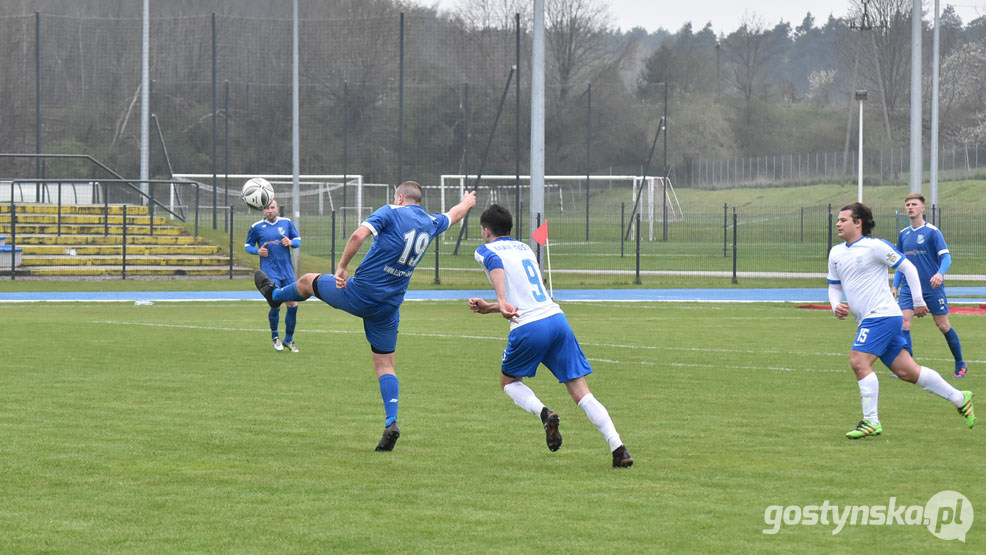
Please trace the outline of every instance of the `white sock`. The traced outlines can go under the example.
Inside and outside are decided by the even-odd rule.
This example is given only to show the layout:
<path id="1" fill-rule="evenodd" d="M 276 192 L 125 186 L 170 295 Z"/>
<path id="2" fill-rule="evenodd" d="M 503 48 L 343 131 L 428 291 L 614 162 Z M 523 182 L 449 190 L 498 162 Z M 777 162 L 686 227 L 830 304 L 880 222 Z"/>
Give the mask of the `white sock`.
<path id="1" fill-rule="evenodd" d="M 916 384 L 928 392 L 933 393 L 952 402 L 956 407 L 960 407 L 965 401 L 964 395 L 941 377 L 938 372 L 930 368 L 922 366 L 917 380 Z"/>
<path id="2" fill-rule="evenodd" d="M 603 436 L 610 446 L 610 452 L 614 451 L 623 444 L 608 413 L 607 409 L 590 393 L 584 396 L 578 405 L 587 415 L 589 419 Z"/>
<path id="3" fill-rule="evenodd" d="M 531 413 L 540 419 L 541 411 L 545 406 L 537 397 L 533 391 L 520 381 L 515 381 L 504 386 L 503 390 L 518 406 Z"/>
<path id="4" fill-rule="evenodd" d="M 869 421 L 874 426 L 879 424 L 878 409 L 879 383 L 875 371 L 858 381 L 858 385 L 860 392 L 863 418 Z"/>

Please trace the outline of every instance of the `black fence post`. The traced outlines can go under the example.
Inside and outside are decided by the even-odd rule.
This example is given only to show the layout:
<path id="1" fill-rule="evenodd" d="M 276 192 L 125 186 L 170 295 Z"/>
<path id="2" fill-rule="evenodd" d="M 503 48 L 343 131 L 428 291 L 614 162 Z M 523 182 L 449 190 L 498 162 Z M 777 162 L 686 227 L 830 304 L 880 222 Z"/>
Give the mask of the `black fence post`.
<path id="1" fill-rule="evenodd" d="M 11 263 L 10 267 L 11 273 L 11 280 L 15 280 L 16 276 L 15 263 L 17 243 L 16 238 L 16 206 L 14 202 L 14 188 L 12 183 L 11 188 L 11 205 L 10 209 L 11 219 L 11 243 L 10 247 L 11 259 Z"/>
<path id="2" fill-rule="evenodd" d="M 620 257 L 623 258 L 624 256 L 624 237 L 623 230 L 626 229 L 625 218 L 625 202 L 621 202 L 621 208 L 620 241 Z"/>
<path id="3" fill-rule="evenodd" d="M 199 225 L 200 191 L 200 186 L 197 181 L 195 184 L 195 207 L 194 230 L 194 234 L 197 238 L 199 235 Z"/>
<path id="4" fill-rule="evenodd" d="M 122 208 L 122 275 L 121 279 L 126 281 L 127 251 L 127 205 L 123 203 Z"/>
<path id="5" fill-rule="evenodd" d="M 233 271 L 234 265 L 234 244 L 233 231 L 234 209 L 232 205 L 227 207 L 229 215 L 228 219 L 229 225 L 228 229 L 229 237 L 229 279 L 233 279 L 234 275 Z"/>
<path id="6" fill-rule="evenodd" d="M 148 202 L 149 208 L 149 235 L 153 237 L 154 235 L 154 226 L 155 204 L 155 198 L 154 191 L 155 183 L 151 182 L 147 182 L 150 194 L 150 201 Z"/>
<path id="7" fill-rule="evenodd" d="M 733 258 L 732 281 L 733 284 L 738 284 L 737 273 L 737 227 L 737 216 L 736 209 L 734 206 L 732 215 L 733 233 Z"/>
<path id="8" fill-rule="evenodd" d="M 62 184 L 60 181 L 58 184 L 57 205 L 57 234 L 60 238 L 61 235 L 62 215 Z"/>
<path id="9" fill-rule="evenodd" d="M 440 261 L 440 249 L 441 237 L 440 235 L 434 240 L 435 248 L 435 269 L 434 284 L 439 284 L 441 283 L 439 275 Z"/>
<path id="10" fill-rule="evenodd" d="M 331 239 L 330 243 L 331 259 L 331 266 L 333 273 L 335 272 L 336 264 L 336 211 L 332 209 L 331 216 Z M 345 215 L 344 218 L 345 221 Z"/>
<path id="11" fill-rule="evenodd" d="M 832 206 L 830 202 L 828 205 L 828 247 L 826 251 L 826 257 L 832 246 L 832 235 L 833 221 Z"/>
<path id="12" fill-rule="evenodd" d="M 535 253 L 539 268 L 541 267 L 541 244 L 535 240 L 537 247 Z M 539 229 L 541 225 L 541 213 L 536 213 L 536 226 L 535 230 Z"/>
<path id="13" fill-rule="evenodd" d="M 108 203 L 109 199 L 108 188 L 108 184 L 103 184 L 104 224 L 104 236 L 108 236 L 108 231 L 109 223 L 108 225 L 109 216 Z"/>
<path id="14" fill-rule="evenodd" d="M 724 202 L 723 234 L 723 258 L 727 257 L 728 228 L 728 204 Z"/>
<path id="15" fill-rule="evenodd" d="M 642 283 L 640 275 L 640 242 L 641 232 L 640 228 L 641 220 L 641 216 L 638 211 L 636 214 L 636 232 L 635 236 L 636 248 L 636 256 L 635 279 L 635 284 L 640 284 Z"/>

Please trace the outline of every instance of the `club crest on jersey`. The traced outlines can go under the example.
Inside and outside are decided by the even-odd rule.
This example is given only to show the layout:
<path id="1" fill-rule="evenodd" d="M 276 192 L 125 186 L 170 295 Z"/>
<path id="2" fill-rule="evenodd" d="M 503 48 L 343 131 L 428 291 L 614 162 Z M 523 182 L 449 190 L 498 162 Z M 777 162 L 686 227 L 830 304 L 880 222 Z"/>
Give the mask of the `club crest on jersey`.
<path id="1" fill-rule="evenodd" d="M 856 260 L 857 265 L 864 263 L 862 257 L 857 257 Z"/>
<path id="2" fill-rule="evenodd" d="M 286 234 L 285 233 L 285 231 L 283 227 L 279 226 L 277 228 L 278 233 L 282 235 Z"/>
<path id="3" fill-rule="evenodd" d="M 917 238 L 917 244 L 921 244 L 924 243 L 925 239 L 925 237 L 923 234 L 919 234 Z"/>

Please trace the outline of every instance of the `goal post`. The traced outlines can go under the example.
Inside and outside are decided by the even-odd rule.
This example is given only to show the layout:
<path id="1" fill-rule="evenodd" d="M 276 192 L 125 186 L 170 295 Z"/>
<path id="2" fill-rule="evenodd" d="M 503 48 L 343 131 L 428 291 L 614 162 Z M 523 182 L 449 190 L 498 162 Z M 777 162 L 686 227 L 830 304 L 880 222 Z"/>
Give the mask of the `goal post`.
<path id="1" fill-rule="evenodd" d="M 354 214 L 356 222 L 361 221 L 364 215 L 368 215 L 371 204 L 365 202 L 366 185 L 361 174 L 304 174 L 299 176 L 300 203 L 305 213 L 322 216 L 337 210 Z M 217 188 L 222 191 L 224 187 L 223 183 L 228 177 L 230 194 L 238 196 L 243 183 L 252 178 L 264 178 L 275 187 L 275 199 L 281 205 L 288 206 L 292 205 L 290 192 L 294 182 L 293 176 L 288 174 L 219 174 Z M 175 179 L 198 183 L 202 192 L 212 192 L 212 174 L 175 174 Z M 172 186 L 171 202 L 172 208 L 175 201 L 174 186 Z"/>
<path id="2" fill-rule="evenodd" d="M 616 194 L 627 196 L 631 207 L 641 193 L 640 218 L 648 224 L 650 241 L 655 239 L 654 224 L 663 221 L 666 213 L 668 221 L 682 220 L 683 215 L 671 180 L 660 177 L 649 177 L 643 182 L 640 176 L 626 175 L 589 175 L 590 188 L 602 183 L 625 191 Z M 544 189 L 546 197 L 553 197 L 545 202 L 545 212 L 578 210 L 571 192 L 584 190 L 587 175 L 544 175 Z M 486 203 L 501 203 L 504 198 L 509 199 L 507 208 L 515 212 L 517 175 L 483 175 L 480 180 L 480 195 L 486 195 Z M 442 212 L 452 205 L 475 183 L 477 175 L 471 174 L 442 174 L 440 178 L 440 203 Z M 530 195 L 530 175 L 520 175 L 520 184 L 521 203 L 528 206 L 529 200 L 524 197 Z M 515 221 L 519 222 L 527 219 L 515 216 Z"/>

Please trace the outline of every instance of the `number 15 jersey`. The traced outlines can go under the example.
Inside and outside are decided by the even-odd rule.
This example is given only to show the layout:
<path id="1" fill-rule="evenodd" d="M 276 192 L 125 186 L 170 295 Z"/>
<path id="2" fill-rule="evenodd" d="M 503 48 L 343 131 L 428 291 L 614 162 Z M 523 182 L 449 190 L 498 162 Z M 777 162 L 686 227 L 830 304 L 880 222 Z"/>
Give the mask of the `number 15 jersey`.
<path id="1" fill-rule="evenodd" d="M 501 237 L 478 248 L 475 253 L 475 258 L 484 268 L 488 277 L 490 272 L 497 268 L 503 269 L 505 277 L 506 300 L 518 310 L 518 322 L 511 322 L 511 330 L 519 326 L 557 314 L 562 313 L 560 306 L 553 302 L 547 295 L 534 253 L 527 244 L 509 237 Z"/>

